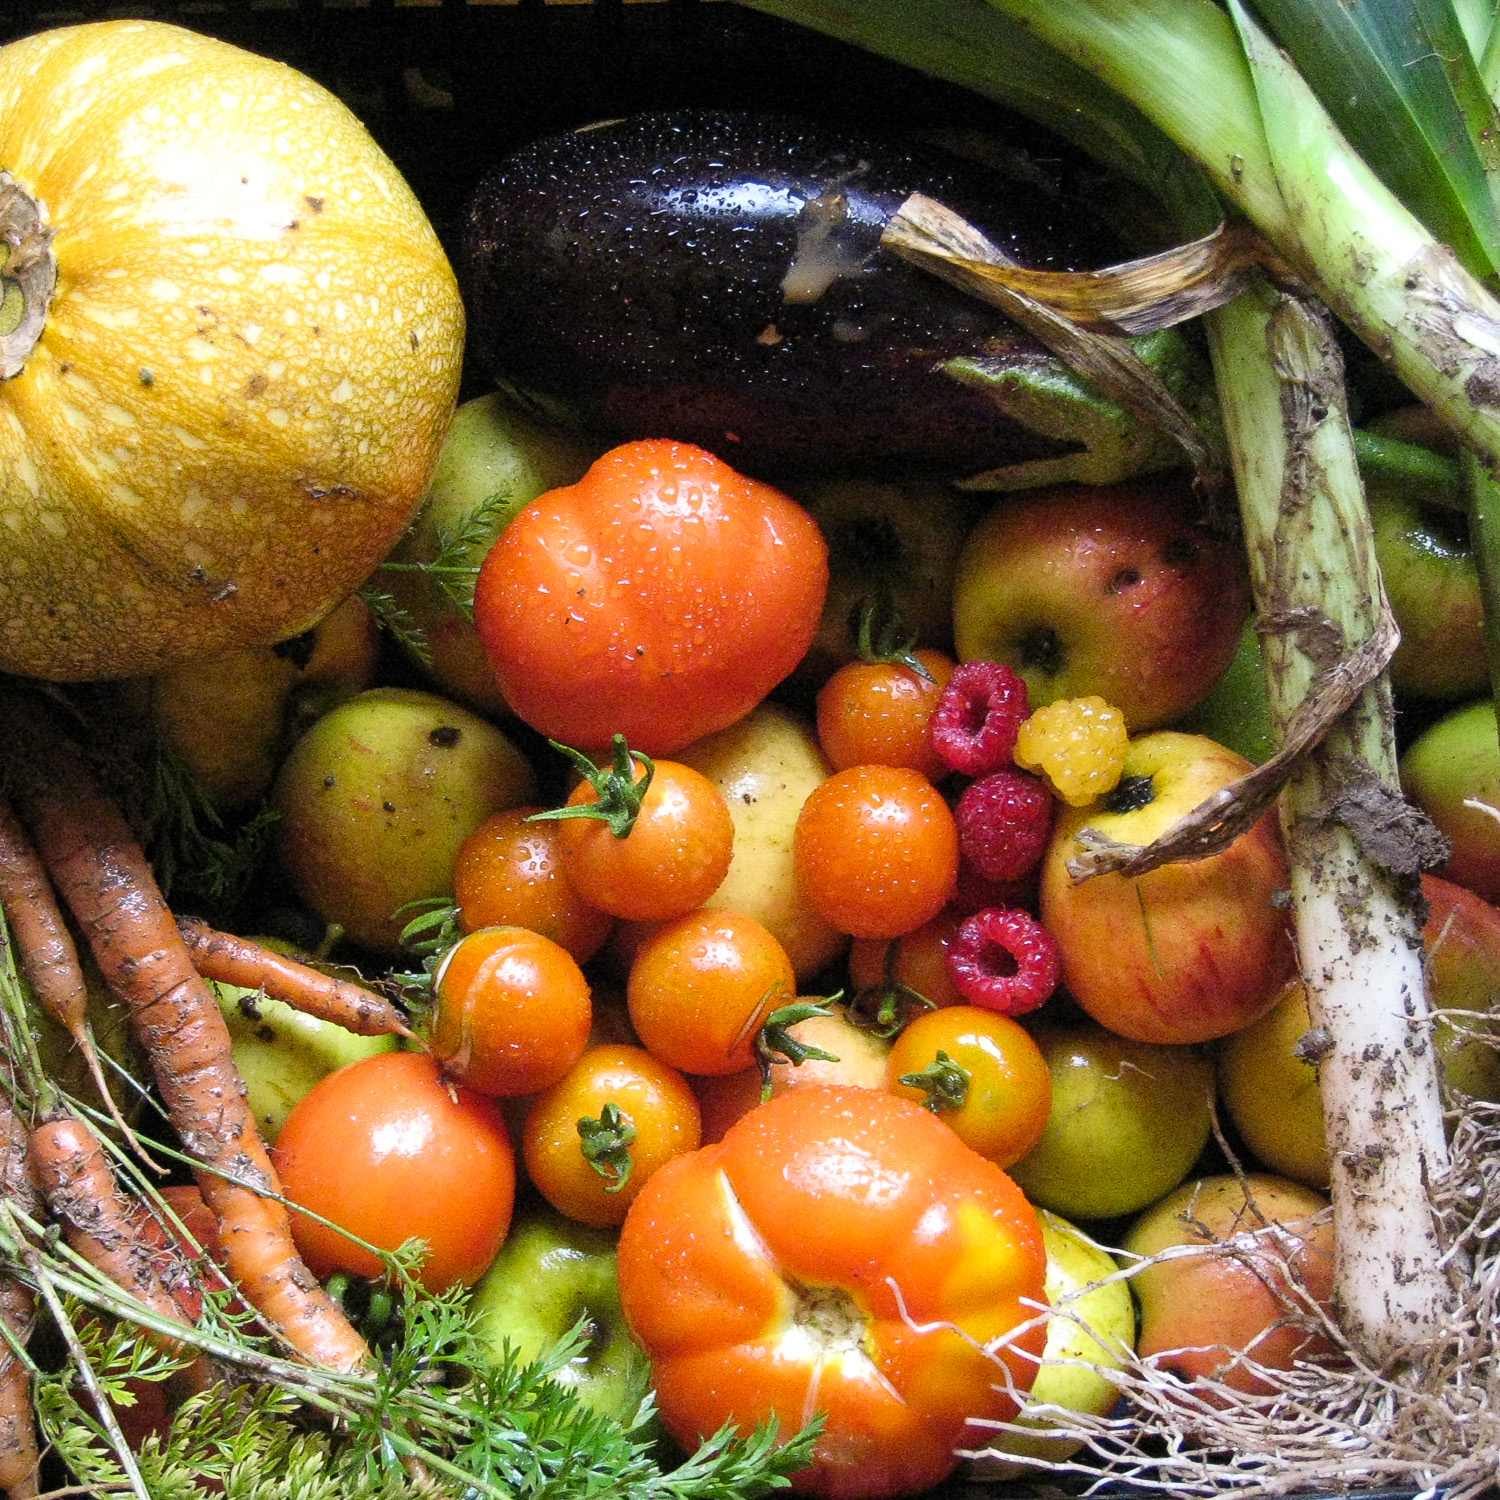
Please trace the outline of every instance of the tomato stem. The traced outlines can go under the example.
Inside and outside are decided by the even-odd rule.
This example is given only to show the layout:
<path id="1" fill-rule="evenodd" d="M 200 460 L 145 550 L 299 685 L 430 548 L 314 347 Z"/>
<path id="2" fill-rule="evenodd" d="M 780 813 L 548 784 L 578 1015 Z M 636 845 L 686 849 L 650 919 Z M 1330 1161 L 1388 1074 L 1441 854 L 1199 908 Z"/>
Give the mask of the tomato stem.
<path id="1" fill-rule="evenodd" d="M 772 1088 L 771 1069 L 773 1065 L 789 1063 L 795 1067 L 813 1059 L 838 1063 L 839 1058 L 826 1050 L 800 1041 L 791 1035 L 790 1028 L 800 1022 L 815 1016 L 831 1016 L 831 1001 L 840 998 L 836 995 L 827 1003 L 795 1001 L 772 1011 L 757 1034 L 753 1045 L 762 1078 L 761 1102 L 769 1100 Z"/>
<path id="2" fill-rule="evenodd" d="M 645 752 L 629 750 L 624 734 L 615 733 L 612 743 L 612 766 L 606 771 L 579 751 L 549 739 L 552 748 L 569 759 L 583 780 L 593 788 L 597 801 L 590 803 L 571 804 L 530 815 L 526 821 L 535 821 L 589 818 L 606 822 L 614 836 L 623 839 L 630 833 L 655 773 L 655 763 Z M 635 761 L 643 767 L 644 773 L 639 782 L 633 777 Z"/>
<path id="3" fill-rule="evenodd" d="M 920 1071 L 901 1075 L 898 1080 L 902 1085 L 923 1090 L 922 1106 L 935 1114 L 962 1108 L 967 1099 L 971 1077 L 969 1071 L 953 1061 L 944 1050 L 939 1049 L 933 1061 Z"/>
<path id="4" fill-rule="evenodd" d="M 582 1117 L 577 1122 L 581 1153 L 594 1171 L 606 1179 L 605 1189 L 608 1193 L 623 1190 L 630 1177 L 633 1163 L 629 1148 L 636 1138 L 636 1127 L 612 1100 L 602 1107 L 599 1117 Z"/>
<path id="5" fill-rule="evenodd" d="M 915 653 L 916 635 L 906 630 L 903 617 L 888 593 L 883 591 L 863 598 L 859 608 L 855 644 L 858 658 L 869 665 L 896 664 L 906 667 L 924 681 L 935 681 L 931 673 Z"/>

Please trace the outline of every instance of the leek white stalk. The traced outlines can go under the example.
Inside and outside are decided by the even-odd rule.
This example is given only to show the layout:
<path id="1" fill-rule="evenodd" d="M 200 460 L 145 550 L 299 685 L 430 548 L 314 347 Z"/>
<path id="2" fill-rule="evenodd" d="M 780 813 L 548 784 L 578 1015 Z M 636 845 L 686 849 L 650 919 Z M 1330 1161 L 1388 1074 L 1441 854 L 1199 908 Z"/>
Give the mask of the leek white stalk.
<path id="1" fill-rule="evenodd" d="M 1371 685 L 1294 775 L 1279 804 L 1289 851 L 1298 946 L 1312 1015 L 1338 1231 L 1336 1289 L 1341 1324 L 1355 1345 L 1377 1362 L 1398 1361 L 1403 1348 L 1446 1327 L 1454 1299 L 1428 1188 L 1447 1169 L 1448 1155 L 1426 998 L 1421 932 L 1409 886 L 1365 853 L 1351 828 L 1400 803 L 1388 685 Z M 1266 291 L 1244 295 L 1207 318 L 1262 631 L 1273 719 L 1283 731 L 1323 670 L 1375 634 L 1384 600 L 1343 397 L 1341 360 L 1322 317 L 1297 300 Z"/>

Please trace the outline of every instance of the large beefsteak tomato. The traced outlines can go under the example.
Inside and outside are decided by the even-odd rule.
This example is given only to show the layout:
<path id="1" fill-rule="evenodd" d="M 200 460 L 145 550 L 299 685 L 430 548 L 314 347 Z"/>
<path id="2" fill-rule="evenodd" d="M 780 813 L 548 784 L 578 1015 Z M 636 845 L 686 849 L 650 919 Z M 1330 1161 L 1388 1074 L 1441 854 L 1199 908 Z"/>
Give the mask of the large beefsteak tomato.
<path id="1" fill-rule="evenodd" d="M 280 640 L 304 630 L 347 595 L 400 536 L 427 483 L 456 397 L 464 323 L 455 278 L 414 194 L 341 101 L 292 68 L 172 25 L 131 19 L 61 27 L 0 48 L 0 429 L 0 670 L 63 680 L 148 673 L 174 657 Z"/>
<path id="2" fill-rule="evenodd" d="M 602 456 L 578 483 L 548 492 L 527 505 L 498 538 L 480 570 L 474 602 L 476 626 L 506 700 L 525 721 L 554 739 L 588 752 L 602 751 L 622 732 L 633 750 L 662 757 L 742 718 L 800 662 L 816 632 L 828 584 L 827 546 L 813 518 L 783 492 L 739 474 L 708 451 L 666 439 L 623 444 Z"/>
<path id="3" fill-rule="evenodd" d="M 661 1415 L 671 1435 L 690 1450 L 727 1420 L 747 1429 L 774 1415 L 788 1435 L 821 1413 L 826 1418 L 811 1465 L 792 1479 L 798 1490 L 854 1500 L 916 1492 L 939 1482 L 958 1464 L 954 1449 L 986 1441 L 967 1418 L 1008 1420 L 1018 1409 L 1011 1391 L 1028 1389 L 1044 1341 L 1045 1253 L 1037 1216 L 1010 1179 L 922 1107 L 884 1092 L 845 1086 L 821 1086 L 782 1095 L 744 1115 L 719 1142 L 661 1166 L 629 1209 L 617 1251 L 622 1304 L 633 1332 L 650 1356 Z"/>

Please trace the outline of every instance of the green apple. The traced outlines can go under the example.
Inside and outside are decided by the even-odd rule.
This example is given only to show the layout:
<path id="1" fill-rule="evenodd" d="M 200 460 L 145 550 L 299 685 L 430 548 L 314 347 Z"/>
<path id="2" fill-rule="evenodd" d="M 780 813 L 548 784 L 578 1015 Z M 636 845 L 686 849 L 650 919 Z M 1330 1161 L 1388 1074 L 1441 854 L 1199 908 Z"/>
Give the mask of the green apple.
<path id="1" fill-rule="evenodd" d="M 231 812 L 246 808 L 264 794 L 289 746 L 310 723 L 335 704 L 371 686 L 380 654 L 380 635 L 367 606 L 356 595 L 345 601 L 319 624 L 291 641 L 178 661 L 153 678 L 137 680 L 153 726 L 220 809 Z"/>
<path id="2" fill-rule="evenodd" d="M 485 713 L 500 714 L 507 708 L 471 620 L 457 608 L 438 577 L 422 569 L 446 550 L 445 565 L 477 568 L 497 536 L 520 509 L 543 493 L 580 480 L 599 451 L 573 435 L 535 420 L 498 392 L 463 403 L 451 421 L 421 512 L 376 577 L 425 635 L 429 659 L 422 664 L 443 690 Z"/>
<path id="3" fill-rule="evenodd" d="M 1251 601 L 1242 550 L 1195 520 L 1187 482 L 1167 476 L 1106 488 L 1065 487 L 997 504 L 970 533 L 959 560 L 953 598 L 954 643 L 960 659 L 1001 661 L 1024 677 L 1033 709 L 1061 698 L 1099 696 L 1121 710 L 1132 733 L 1173 721 L 1193 707 L 1227 671 L 1236 654 Z"/>
<path id="4" fill-rule="evenodd" d="M 1218 1059 L 1220 1090 L 1227 1111 L 1247 1149 L 1265 1168 L 1311 1187 L 1326 1191 L 1329 1175 L 1317 1070 L 1302 1044 L 1311 1026 L 1305 991 L 1299 979 L 1291 981 L 1269 1015 L 1224 1041 Z M 1476 1099 L 1500 1102 L 1500 911 L 1465 888 L 1435 877 L 1423 876 L 1421 885 L 1429 910 L 1423 933 L 1436 1045 L 1448 1086 Z M 1465 1013 L 1445 1021 L 1443 1012 Z"/>
<path id="5" fill-rule="evenodd" d="M 434 694 L 383 687 L 356 696 L 322 717 L 302 736 L 282 765 L 272 789 L 271 802 L 280 815 L 274 834 L 281 863 L 298 897 L 324 921 L 340 925 L 352 942 L 387 954 L 397 951 L 405 919 L 397 910 L 412 902 L 449 893 L 458 848 L 493 812 L 536 800 L 532 767 L 507 735 L 470 711 Z"/>
<path id="6" fill-rule="evenodd" d="M 1052 1308 L 1065 1307 L 1065 1315 L 1049 1318 L 1042 1363 L 1031 1390 L 1031 1404 L 1102 1417 L 1114 1409 L 1120 1390 L 1108 1372 L 1121 1368 L 1136 1339 L 1136 1314 L 1132 1295 L 1111 1254 L 1067 1220 L 1046 1210 L 1038 1211 L 1047 1257 L 1045 1293 Z M 1018 1424 L 1035 1429 L 1034 1434 L 995 1433 L 987 1440 L 985 1456 L 968 1465 L 969 1477 L 986 1481 L 1014 1478 L 1033 1470 L 998 1455 L 1019 1455 L 1061 1462 L 1083 1447 L 1082 1439 L 1056 1434 L 1057 1419 L 1041 1415 L 1020 1418 Z"/>
<path id="7" fill-rule="evenodd" d="M 1267 1369 L 1289 1369 L 1294 1362 L 1330 1352 L 1326 1338 L 1288 1318 L 1288 1284 L 1283 1262 L 1296 1268 L 1308 1293 L 1327 1309 L 1333 1292 L 1333 1226 L 1326 1199 L 1301 1184 L 1264 1174 L 1214 1176 L 1187 1183 L 1143 1214 L 1131 1228 L 1123 1247 L 1131 1256 L 1150 1257 L 1175 1246 L 1199 1245 L 1205 1253 L 1174 1257 L 1146 1266 L 1131 1279 L 1142 1311 L 1138 1353 L 1187 1381 L 1211 1376 L 1234 1389 L 1269 1394 L 1269 1383 L 1243 1364 L 1245 1354 Z M 1214 1248 L 1232 1243 L 1233 1255 Z"/>
<path id="8" fill-rule="evenodd" d="M 1466 516 L 1458 510 L 1424 502 L 1409 487 L 1378 482 L 1367 485 L 1376 553 L 1390 605 L 1402 636 L 1389 668 L 1392 685 L 1401 692 L 1434 699 L 1465 700 L 1487 691 L 1489 679 L 1478 565 L 1470 543 Z"/>
<path id="9" fill-rule="evenodd" d="M 527 1362 L 554 1346 L 584 1319 L 587 1342 L 574 1360 L 560 1368 L 553 1378 L 572 1387 L 584 1404 L 598 1413 L 631 1422 L 649 1388 L 649 1363 L 630 1333 L 621 1308 L 616 1273 L 615 1232 L 579 1224 L 543 1207 L 519 1212 L 495 1261 L 473 1289 L 470 1305 L 478 1338 L 498 1362 L 508 1349 Z"/>
<path id="10" fill-rule="evenodd" d="M 1203 699 L 1173 726 L 1183 731 L 1206 736 L 1256 764 L 1262 764 L 1276 752 L 1277 741 L 1271 717 L 1260 638 L 1252 618 L 1245 623 L 1238 649 L 1229 668 Z"/>
<path id="11" fill-rule="evenodd" d="M 1420 734 L 1401 758 L 1400 773 L 1403 788 L 1452 842 L 1452 853 L 1440 873 L 1491 902 L 1500 901 L 1500 741 L 1493 702 L 1486 697 L 1450 711 Z"/>
<path id="12" fill-rule="evenodd" d="M 819 629 L 809 653 L 797 670 L 797 678 L 820 685 L 835 668 L 856 658 L 859 613 L 866 599 L 880 598 L 892 605 L 917 645 L 948 650 L 952 632 L 950 604 L 959 554 L 969 527 L 969 509 L 953 490 L 939 484 L 891 484 L 850 478 L 812 485 L 795 496 L 815 518 L 829 545 L 829 585 Z"/>
<path id="13" fill-rule="evenodd" d="M 1223 1041 L 1218 1059 L 1220 1094 L 1230 1119 L 1252 1156 L 1268 1170 L 1318 1190 L 1327 1191 L 1329 1174 L 1318 1074 L 1303 1042 L 1311 1027 L 1305 990 L 1300 978 L 1289 981 L 1271 1012 Z"/>
<path id="14" fill-rule="evenodd" d="M 246 1084 L 248 1105 L 263 1139 L 273 1144 L 293 1106 L 321 1079 L 345 1065 L 398 1047 L 394 1036 L 363 1037 L 335 1024 L 303 1013 L 256 990 L 216 983 L 213 987 L 231 1036 L 235 1061 Z"/>
<path id="15" fill-rule="evenodd" d="M 1132 740 L 1119 786 L 1089 806 L 1060 808 L 1041 870 L 1041 919 L 1058 946 L 1066 988 L 1093 1019 L 1120 1034 L 1167 1045 L 1203 1042 L 1234 1032 L 1268 1011 L 1296 964 L 1287 915 L 1277 898 L 1289 882 L 1275 812 L 1269 812 L 1222 851 L 1207 858 L 1166 864 L 1137 877 L 1111 872 L 1075 882 L 1067 864 L 1084 850 L 1080 838 L 1086 828 L 1121 844 L 1147 846 L 1206 799 L 1251 770 L 1250 762 L 1206 737 L 1162 730 Z"/>
<path id="16" fill-rule="evenodd" d="M 1038 1024 L 1031 1029 L 1045 1057 L 1053 1080 L 1053 1101 L 1047 1125 L 1039 1143 L 1009 1171 L 1031 1202 L 1071 1219 L 1102 1219 L 1135 1213 L 1185 1179 L 1209 1139 L 1214 1088 L 1214 1063 L 1198 1048 L 1163 1046 L 1132 1040 L 1088 1024 L 1060 1027 Z"/>

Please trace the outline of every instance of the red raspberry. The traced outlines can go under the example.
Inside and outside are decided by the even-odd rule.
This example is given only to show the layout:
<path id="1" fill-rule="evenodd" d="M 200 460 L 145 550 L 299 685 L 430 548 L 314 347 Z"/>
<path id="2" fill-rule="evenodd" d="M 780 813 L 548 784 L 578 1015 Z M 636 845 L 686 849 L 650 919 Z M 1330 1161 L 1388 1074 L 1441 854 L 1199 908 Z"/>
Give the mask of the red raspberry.
<path id="1" fill-rule="evenodd" d="M 993 908 L 980 912 L 964 921 L 949 946 L 946 962 L 951 981 L 967 1003 L 1015 1016 L 1036 1009 L 1053 993 L 1060 976 L 1060 956 L 1054 940 L 1040 923 L 1024 911 Z"/>
<path id="2" fill-rule="evenodd" d="M 970 783 L 961 796 L 955 811 L 962 857 L 981 875 L 992 882 L 1020 881 L 1037 866 L 1046 848 L 1051 828 L 1055 798 L 1040 779 L 1023 771 L 999 771 Z"/>
<path id="3" fill-rule="evenodd" d="M 991 662 L 961 662 L 944 688 L 931 718 L 929 734 L 936 753 L 950 769 L 974 778 L 1011 765 L 1018 730 L 1030 713 L 1025 681 L 1006 666 Z"/>

